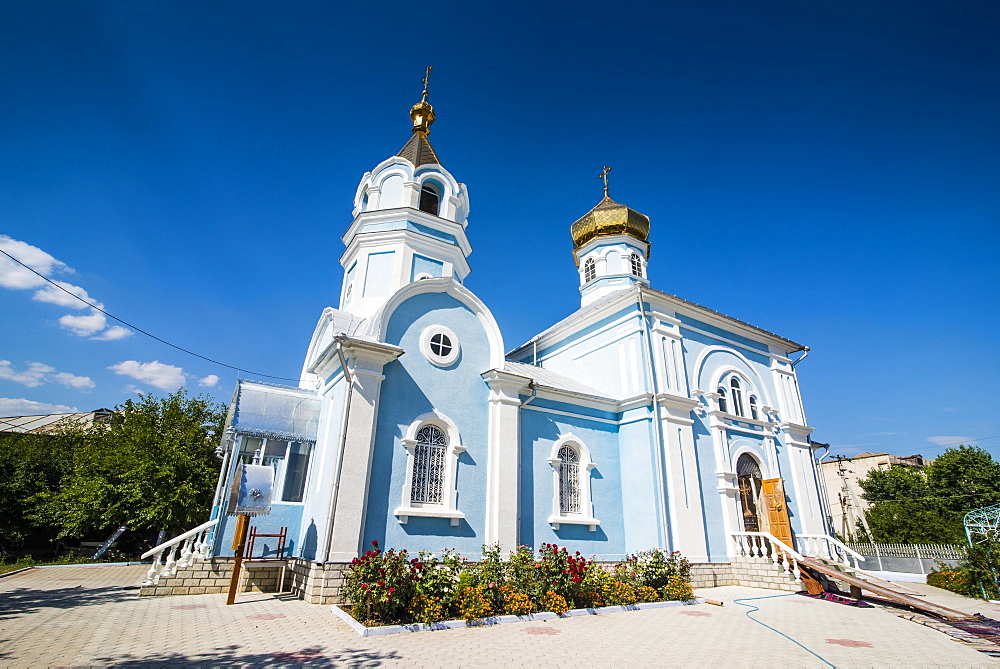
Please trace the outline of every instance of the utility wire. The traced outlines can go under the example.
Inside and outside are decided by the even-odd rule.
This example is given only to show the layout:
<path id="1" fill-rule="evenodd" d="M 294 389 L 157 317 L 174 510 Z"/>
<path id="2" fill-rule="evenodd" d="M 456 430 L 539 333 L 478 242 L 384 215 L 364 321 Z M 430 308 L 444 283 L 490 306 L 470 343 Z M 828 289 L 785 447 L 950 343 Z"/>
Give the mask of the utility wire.
<path id="1" fill-rule="evenodd" d="M 280 380 L 299 381 L 298 378 L 275 376 L 252 371 L 218 361 L 172 343 L 115 316 L 70 291 L 19 260 L 0 248 L 0 253 L 7 257 L 52 285 L 94 309 L 126 326 L 159 342 L 178 350 L 211 363 L 251 375 Z"/>

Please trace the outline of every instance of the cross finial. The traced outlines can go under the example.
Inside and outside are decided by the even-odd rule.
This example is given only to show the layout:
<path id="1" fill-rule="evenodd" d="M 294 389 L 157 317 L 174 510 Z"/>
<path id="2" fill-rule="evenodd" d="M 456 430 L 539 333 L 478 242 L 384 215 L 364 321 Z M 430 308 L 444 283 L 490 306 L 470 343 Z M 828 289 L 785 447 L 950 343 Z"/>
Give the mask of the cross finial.
<path id="1" fill-rule="evenodd" d="M 422 102 L 426 102 L 428 94 L 428 87 L 429 77 L 432 70 L 434 66 L 428 66 L 422 81 L 423 83 Z"/>
<path id="2" fill-rule="evenodd" d="M 613 169 L 608 166 L 603 166 L 602 174 L 598 177 L 604 180 L 604 193 L 605 197 L 608 197 L 608 173 Z"/>

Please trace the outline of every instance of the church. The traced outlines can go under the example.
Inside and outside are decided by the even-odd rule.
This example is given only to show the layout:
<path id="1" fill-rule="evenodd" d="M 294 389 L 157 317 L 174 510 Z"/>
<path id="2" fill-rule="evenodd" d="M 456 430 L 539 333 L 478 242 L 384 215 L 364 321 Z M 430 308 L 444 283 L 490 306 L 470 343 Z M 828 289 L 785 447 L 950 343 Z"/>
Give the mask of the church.
<path id="1" fill-rule="evenodd" d="M 475 561 L 484 544 L 498 544 L 505 550 L 551 542 L 603 561 L 654 547 L 680 552 L 693 563 L 730 563 L 736 534 L 766 531 L 793 547 L 796 535 L 825 535 L 812 447 L 794 366 L 809 350 L 791 340 L 652 287 L 648 279 L 650 218 L 610 198 L 605 177 L 605 197 L 568 227 L 579 277 L 580 307 L 521 345 L 508 349 L 488 305 L 467 288 L 469 192 L 444 166 L 428 139 L 436 114 L 427 100 L 426 79 L 422 100 L 411 108 L 412 132 L 402 149 L 362 176 L 353 203 L 353 220 L 343 236 L 343 281 L 337 307 L 327 307 L 320 315 L 307 347 L 298 388 L 240 379 L 235 390 L 222 446 L 223 467 L 212 517 L 220 519 L 211 543 L 214 556 L 232 555 L 233 518 L 224 516 L 226 492 L 239 463 L 261 463 L 275 467 L 271 514 L 253 519 L 262 533 L 287 527 L 286 556 L 311 569 L 348 563 L 371 546 L 437 552 L 448 547 Z"/>

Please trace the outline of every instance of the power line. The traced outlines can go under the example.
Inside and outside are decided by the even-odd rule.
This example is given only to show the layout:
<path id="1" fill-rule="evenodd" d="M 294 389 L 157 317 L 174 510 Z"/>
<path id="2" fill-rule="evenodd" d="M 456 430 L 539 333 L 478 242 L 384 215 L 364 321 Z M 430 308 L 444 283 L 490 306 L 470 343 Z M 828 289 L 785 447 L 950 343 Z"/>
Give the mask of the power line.
<path id="1" fill-rule="evenodd" d="M 978 492 L 952 495 L 946 496 L 935 496 L 915 498 L 885 499 L 869 500 L 865 498 L 869 504 L 873 504 L 883 502 L 900 502 L 915 501 L 932 500 L 936 499 L 941 500 L 953 499 L 972 496 L 987 495 L 995 491 L 984 491 Z"/>
<path id="2" fill-rule="evenodd" d="M 70 295 L 90 307 L 128 327 L 157 341 L 178 350 L 211 363 L 251 375 L 280 380 L 299 381 L 298 378 L 276 376 L 252 371 L 218 361 L 172 343 L 115 316 L 101 308 L 93 304 L 60 285 L 19 260 L 0 248 L 2 254 L 57 288 Z"/>

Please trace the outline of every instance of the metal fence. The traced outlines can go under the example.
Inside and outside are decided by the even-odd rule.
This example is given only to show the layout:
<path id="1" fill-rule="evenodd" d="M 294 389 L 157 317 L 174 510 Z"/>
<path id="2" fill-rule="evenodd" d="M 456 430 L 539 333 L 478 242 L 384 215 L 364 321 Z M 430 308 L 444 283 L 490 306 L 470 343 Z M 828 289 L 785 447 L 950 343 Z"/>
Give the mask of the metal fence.
<path id="1" fill-rule="evenodd" d="M 960 560 L 962 556 L 960 546 L 953 545 L 931 544 L 850 543 L 846 543 L 851 549 L 865 556 L 871 556 L 926 559 L 937 560 Z"/>

